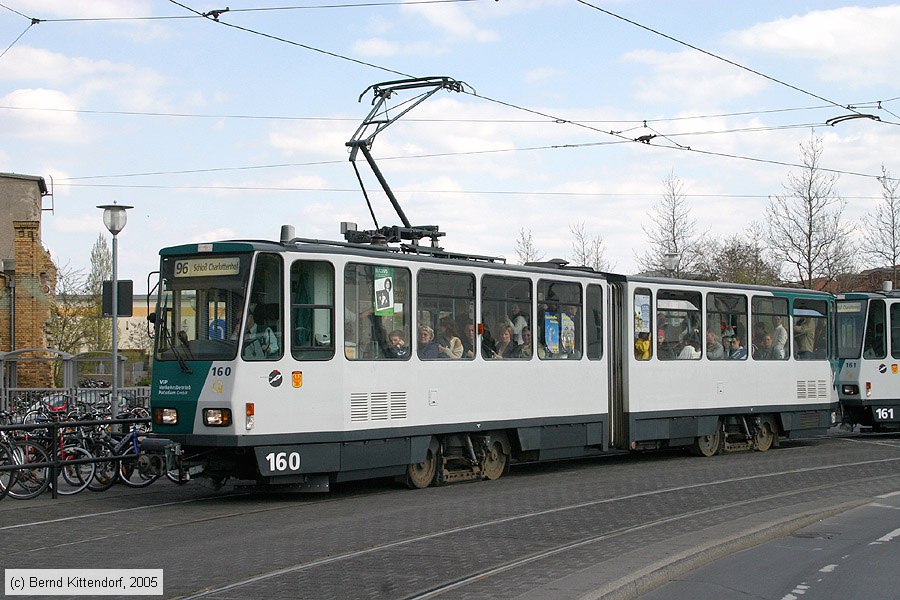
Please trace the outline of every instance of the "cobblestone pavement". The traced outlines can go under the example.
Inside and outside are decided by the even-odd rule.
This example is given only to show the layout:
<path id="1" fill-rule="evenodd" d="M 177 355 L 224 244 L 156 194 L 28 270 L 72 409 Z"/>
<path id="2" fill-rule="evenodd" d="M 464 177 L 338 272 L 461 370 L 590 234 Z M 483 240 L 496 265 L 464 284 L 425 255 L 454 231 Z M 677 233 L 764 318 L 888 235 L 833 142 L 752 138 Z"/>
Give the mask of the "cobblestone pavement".
<path id="1" fill-rule="evenodd" d="M 229 487 L 217 491 L 193 481 L 182 487 L 163 480 L 142 491 L 117 487 L 104 493 L 0 503 L 0 533 L 3 568 L 163 568 L 166 597 L 249 598 L 529 598 L 629 598 L 652 588 L 673 565 L 691 568 L 900 488 L 900 435 L 867 436 L 855 434 L 786 442 L 769 452 L 735 454 L 703 459 L 672 451 L 512 467 L 510 474 L 498 480 L 411 491 L 385 480 L 338 486 L 330 494 L 248 493 Z"/>

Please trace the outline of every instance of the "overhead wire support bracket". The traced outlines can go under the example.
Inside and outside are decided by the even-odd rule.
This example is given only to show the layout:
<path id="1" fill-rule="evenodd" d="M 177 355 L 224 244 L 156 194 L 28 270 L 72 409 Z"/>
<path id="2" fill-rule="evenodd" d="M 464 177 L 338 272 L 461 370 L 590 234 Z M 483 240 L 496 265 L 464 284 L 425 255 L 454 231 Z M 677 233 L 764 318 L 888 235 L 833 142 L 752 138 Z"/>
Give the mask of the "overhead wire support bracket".
<path id="1" fill-rule="evenodd" d="M 433 245 L 442 233 L 434 226 L 423 228 L 420 235 L 414 231 L 419 228 L 413 227 L 400 206 L 399 202 L 378 167 L 370 151 L 375 138 L 379 133 L 405 115 L 421 103 L 442 89 L 463 93 L 465 84 L 448 77 L 434 76 L 389 81 L 370 85 L 359 97 L 360 102 L 371 89 L 373 93 L 372 108 L 352 137 L 345 145 L 350 148 L 350 160 L 353 165 L 377 229 L 378 224 L 357 167 L 356 160 L 358 153 L 362 153 L 394 208 L 409 236 L 403 238 L 415 241 L 423 237 L 431 237 Z M 401 110 L 393 116 L 389 116 L 386 105 L 393 95 L 400 91 L 429 88 L 420 95 L 401 104 L 397 108 Z"/>

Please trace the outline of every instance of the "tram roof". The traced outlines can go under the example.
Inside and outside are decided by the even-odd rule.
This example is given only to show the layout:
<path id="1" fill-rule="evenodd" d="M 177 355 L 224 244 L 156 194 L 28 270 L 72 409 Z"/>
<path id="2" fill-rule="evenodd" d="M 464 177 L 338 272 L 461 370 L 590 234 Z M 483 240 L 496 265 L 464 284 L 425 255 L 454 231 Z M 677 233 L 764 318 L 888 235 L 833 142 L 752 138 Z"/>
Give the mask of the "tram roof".
<path id="1" fill-rule="evenodd" d="M 561 259 L 528 263 L 521 265 L 504 263 L 500 258 L 449 252 L 427 246 L 361 244 L 326 240 L 297 238 L 285 243 L 268 240 L 230 240 L 206 243 L 185 244 L 160 249 L 159 256 L 176 256 L 209 253 L 250 252 L 256 251 L 314 253 L 376 257 L 388 256 L 393 259 L 433 264 L 461 266 L 475 266 L 512 272 L 553 274 L 576 277 L 583 276 L 621 282 L 643 283 L 655 286 L 697 287 L 723 289 L 736 289 L 812 297 L 831 298 L 832 294 L 822 291 L 799 288 L 671 278 L 642 275 L 628 275 L 597 271 L 585 266 L 571 266 Z M 872 297 L 884 297 L 884 293 L 872 293 Z"/>

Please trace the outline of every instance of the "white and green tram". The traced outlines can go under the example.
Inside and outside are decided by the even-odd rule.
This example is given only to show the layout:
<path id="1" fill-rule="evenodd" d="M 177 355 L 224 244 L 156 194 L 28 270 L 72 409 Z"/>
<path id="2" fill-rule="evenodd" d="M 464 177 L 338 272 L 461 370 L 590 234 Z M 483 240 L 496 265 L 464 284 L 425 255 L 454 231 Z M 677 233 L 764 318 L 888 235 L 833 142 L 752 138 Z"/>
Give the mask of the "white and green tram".
<path id="1" fill-rule="evenodd" d="M 705 456 L 732 450 L 767 450 L 782 438 L 823 434 L 834 422 L 837 402 L 829 359 L 834 305 L 831 295 L 811 291 L 616 275 L 568 265 L 562 260 L 511 266 L 500 259 L 450 253 L 429 245 L 387 244 L 377 236 L 365 242 L 347 226 L 343 243 L 300 239 L 286 226 L 279 241 L 232 241 L 184 245 L 162 249 L 151 399 L 154 439 L 176 442 L 181 478 L 205 475 L 221 482 L 229 478 L 322 491 L 337 481 L 396 476 L 414 488 L 465 479 L 497 479 L 515 462 L 591 456 L 613 449 L 632 450 L 685 446 Z"/>
<path id="2" fill-rule="evenodd" d="M 877 431 L 900 430 L 900 295 L 895 291 L 838 294 L 836 303 L 837 359 L 837 385 L 845 423 L 870 427 Z"/>

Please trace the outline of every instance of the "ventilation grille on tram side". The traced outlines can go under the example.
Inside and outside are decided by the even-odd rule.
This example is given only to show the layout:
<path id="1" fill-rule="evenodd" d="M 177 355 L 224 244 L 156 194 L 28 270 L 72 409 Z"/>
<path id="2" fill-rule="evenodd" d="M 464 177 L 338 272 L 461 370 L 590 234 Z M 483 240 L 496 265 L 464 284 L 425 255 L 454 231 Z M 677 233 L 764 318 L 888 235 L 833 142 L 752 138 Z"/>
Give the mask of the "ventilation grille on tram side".
<path id="1" fill-rule="evenodd" d="M 407 418 L 407 398 L 405 392 L 372 392 L 370 393 L 352 393 L 350 399 L 350 412 L 351 422 L 395 420 Z"/>
<path id="2" fill-rule="evenodd" d="M 805 381 L 801 380 L 797 382 L 797 400 L 829 400 L 828 390 L 829 384 L 827 380 L 813 380 Z"/>

